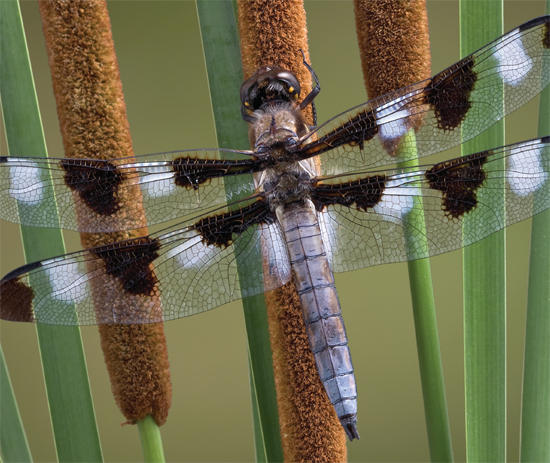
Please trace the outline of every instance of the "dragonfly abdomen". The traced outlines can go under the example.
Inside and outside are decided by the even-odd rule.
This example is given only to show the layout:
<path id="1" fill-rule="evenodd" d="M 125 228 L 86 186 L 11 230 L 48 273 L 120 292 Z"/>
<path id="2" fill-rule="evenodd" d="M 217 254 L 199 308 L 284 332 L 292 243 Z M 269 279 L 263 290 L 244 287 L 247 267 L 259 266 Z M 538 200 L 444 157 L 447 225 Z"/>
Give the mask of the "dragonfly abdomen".
<path id="1" fill-rule="evenodd" d="M 350 440 L 359 437 L 356 429 L 357 397 L 355 381 L 345 328 L 333 277 L 325 250 L 315 208 L 312 203 L 295 202 L 279 208 L 278 215 L 286 239 L 294 278 L 301 303 L 304 320 L 311 347 L 319 374 L 329 398 Z"/>

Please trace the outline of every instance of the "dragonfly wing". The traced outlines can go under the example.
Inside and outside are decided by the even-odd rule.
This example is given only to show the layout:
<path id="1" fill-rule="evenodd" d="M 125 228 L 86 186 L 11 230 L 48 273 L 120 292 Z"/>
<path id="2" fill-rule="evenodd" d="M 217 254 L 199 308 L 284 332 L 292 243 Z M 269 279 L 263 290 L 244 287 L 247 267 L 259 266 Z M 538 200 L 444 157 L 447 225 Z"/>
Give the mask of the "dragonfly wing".
<path id="1" fill-rule="evenodd" d="M 320 155 L 323 174 L 334 175 L 395 163 L 405 159 L 396 159 L 396 150 L 398 146 L 406 148 L 408 141 L 402 137 L 413 127 L 416 133 L 415 142 L 419 156 L 426 156 L 451 148 L 483 132 L 506 115 L 519 108 L 540 93 L 550 83 L 550 55 L 549 38 L 550 16 L 542 16 L 526 23 L 494 41 L 428 80 L 395 91 L 361 105 L 333 118 L 302 139 L 296 151 L 300 158 Z"/>
<path id="2" fill-rule="evenodd" d="M 269 207 L 260 199 L 236 210 L 222 212 L 145 237 L 127 240 L 26 265 L 5 276 L 0 283 L 1 319 L 63 325 L 81 325 L 115 323 L 131 324 L 160 322 L 197 314 L 237 299 L 266 291 L 262 274 L 262 238 L 272 239 L 279 232 L 273 221 Z M 267 289 L 286 283 L 281 272 L 276 282 L 273 278 L 267 285 Z M 276 263 L 285 257 L 277 257 L 283 250 L 271 247 L 272 263 Z M 260 225 L 265 225 L 265 231 L 260 232 Z M 254 278 L 242 278 L 251 274 Z"/>
<path id="3" fill-rule="evenodd" d="M 331 248 L 334 272 L 342 272 L 380 264 L 405 261 L 432 256 L 470 245 L 509 225 L 528 218 L 548 208 L 550 204 L 550 136 L 515 144 L 423 167 L 362 176 L 358 179 L 342 182 L 342 177 L 328 178 L 314 188 L 313 201 L 324 217 L 328 242 Z M 495 210 L 492 205 L 494 199 L 505 197 L 505 210 Z M 421 201 L 425 228 L 422 224 L 422 215 L 411 213 L 416 200 Z M 465 219 L 478 225 L 462 233 Z M 422 234 L 426 240 L 413 238 Z M 414 239 L 407 240 L 408 235 Z"/>
<path id="4" fill-rule="evenodd" d="M 94 160 L 11 157 L 0 157 L 0 219 L 26 225 L 73 230 L 84 232 L 105 232 L 134 229 L 161 223 L 193 213 L 202 208 L 214 207 L 253 192 L 251 179 L 229 189 L 224 187 L 223 174 L 232 179 L 259 168 L 253 160 L 236 161 L 229 158 L 236 153 L 229 150 L 195 150 L 164 153 L 110 161 Z M 143 201 L 146 217 L 139 213 L 131 213 L 137 201 Z M 76 217 L 77 207 L 81 210 L 79 222 Z M 136 196 L 135 186 L 141 194 L 141 198 Z M 57 208 L 59 221 L 55 212 Z"/>

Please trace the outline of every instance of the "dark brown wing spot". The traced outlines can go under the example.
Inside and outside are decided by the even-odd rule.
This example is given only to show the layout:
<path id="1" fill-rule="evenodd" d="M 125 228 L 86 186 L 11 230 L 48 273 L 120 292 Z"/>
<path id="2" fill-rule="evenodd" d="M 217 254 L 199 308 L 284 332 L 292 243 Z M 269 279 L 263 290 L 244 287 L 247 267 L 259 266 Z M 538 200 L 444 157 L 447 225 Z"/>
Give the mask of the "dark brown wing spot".
<path id="1" fill-rule="evenodd" d="M 443 129 L 445 131 L 455 129 L 461 124 L 465 117 L 471 106 L 470 95 L 477 79 L 477 75 L 473 70 L 474 62 L 472 57 L 467 57 L 449 68 L 433 77 L 427 85 L 425 90 L 427 102 L 432 106 L 438 123 L 438 128 Z"/>
<path id="2" fill-rule="evenodd" d="M 135 295 L 150 296 L 154 295 L 158 281 L 151 264 L 159 255 L 157 251 L 161 248 L 157 239 L 152 239 L 148 237 L 133 239 L 96 248 L 88 249 L 92 254 L 104 262 L 106 273 L 118 279 L 122 285 L 125 291 Z"/>
<path id="3" fill-rule="evenodd" d="M 534 28 L 542 24 L 544 25 L 542 29 L 543 33 L 543 39 L 542 43 L 545 48 L 550 49 L 550 22 L 547 16 L 540 16 L 542 17 L 535 18 L 523 24 L 518 27 L 519 32 L 522 33 L 529 30 Z"/>
<path id="4" fill-rule="evenodd" d="M 362 149 L 365 142 L 370 140 L 378 133 L 378 129 L 375 112 L 372 110 L 361 112 L 341 126 L 322 137 L 319 140 L 308 143 L 304 149 L 297 151 L 297 154 L 308 157 L 315 154 L 320 154 L 326 151 L 343 145 L 358 146 Z"/>
<path id="5" fill-rule="evenodd" d="M 175 184 L 180 187 L 197 189 L 201 185 L 213 178 L 229 175 L 235 175 L 255 172 L 261 168 L 258 162 L 245 160 L 215 160 L 201 159 L 190 157 L 181 157 L 173 160 L 172 167 L 175 174 Z"/>
<path id="6" fill-rule="evenodd" d="M 241 235 L 248 227 L 258 223 L 272 223 L 274 219 L 268 204 L 264 200 L 259 200 L 249 205 L 238 210 L 203 218 L 192 227 L 201 235 L 203 243 L 214 246 L 224 248 L 230 245 L 233 241 L 233 234 Z"/>
<path id="7" fill-rule="evenodd" d="M 486 177 L 483 167 L 491 151 L 485 151 L 449 161 L 437 164 L 427 171 L 425 175 L 429 183 L 430 188 L 443 192 L 443 208 L 447 216 L 451 218 L 456 219 L 461 217 L 475 208 L 477 204 L 477 190 L 483 183 Z"/>
<path id="8" fill-rule="evenodd" d="M 117 212 L 121 206 L 118 199 L 118 189 L 124 177 L 111 162 L 100 160 L 62 159 L 60 163 L 61 167 L 65 170 L 65 182 L 68 187 L 79 195 L 83 202 L 91 209 L 99 215 L 108 216 Z"/>
<path id="9" fill-rule="evenodd" d="M 347 183 L 337 184 L 323 184 L 315 185 L 312 193 L 311 198 L 317 210 L 322 211 L 324 207 L 333 204 L 337 204 L 349 207 L 355 205 L 358 210 L 362 210 L 366 212 L 368 208 L 371 208 L 378 204 L 383 194 L 387 177 L 384 175 L 375 175 Z"/>
<path id="10" fill-rule="evenodd" d="M 35 322 L 32 304 L 34 297 L 34 290 L 21 281 L 19 277 L 7 279 L 5 277 L 0 283 L 0 318 L 3 320 L 25 322 Z"/>

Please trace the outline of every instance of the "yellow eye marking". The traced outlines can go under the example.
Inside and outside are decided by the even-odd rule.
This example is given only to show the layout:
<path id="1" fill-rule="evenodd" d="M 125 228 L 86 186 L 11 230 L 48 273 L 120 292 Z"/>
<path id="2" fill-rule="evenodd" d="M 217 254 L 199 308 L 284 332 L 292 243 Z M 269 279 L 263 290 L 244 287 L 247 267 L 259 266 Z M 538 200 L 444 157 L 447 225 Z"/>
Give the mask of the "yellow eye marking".
<path id="1" fill-rule="evenodd" d="M 249 103 L 245 101 L 244 104 L 244 105 L 248 107 L 249 106 L 251 105 Z"/>
<path id="2" fill-rule="evenodd" d="M 294 87 L 290 86 L 288 90 L 289 90 L 289 93 L 293 93 L 294 91 Z"/>

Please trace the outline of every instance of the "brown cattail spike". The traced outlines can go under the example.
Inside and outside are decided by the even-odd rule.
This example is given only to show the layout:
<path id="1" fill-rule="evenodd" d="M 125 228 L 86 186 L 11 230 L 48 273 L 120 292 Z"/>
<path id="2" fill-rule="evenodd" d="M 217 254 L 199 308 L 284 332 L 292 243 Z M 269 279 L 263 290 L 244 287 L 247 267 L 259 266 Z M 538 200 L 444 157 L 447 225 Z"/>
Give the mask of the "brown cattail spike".
<path id="1" fill-rule="evenodd" d="M 43 0 L 39 2 L 66 157 L 81 158 L 113 159 L 132 156 L 133 152 L 122 89 L 106 3 L 102 0 L 61 1 L 55 0 Z M 171 386 L 163 324 L 137 325 L 101 325 L 100 331 L 105 358 L 111 378 L 113 393 L 124 416 L 131 422 L 142 419 L 148 414 L 152 414 L 157 424 L 162 425 L 166 420 L 171 400 Z M 129 221 L 137 218 L 136 226 L 145 223 L 139 186 L 118 190 L 120 202 L 133 205 L 116 211 L 117 219 Z M 145 235 L 148 230 L 140 228 L 134 231 L 106 234 L 81 234 L 82 245 L 86 248 Z M 104 288 L 91 285 L 97 313 L 112 305 L 112 294 Z M 77 210 L 79 223 L 97 220 L 92 209 L 84 207 Z"/>
<path id="2" fill-rule="evenodd" d="M 431 71 L 431 66 L 428 21 L 425 0 L 354 0 L 357 33 L 365 82 L 369 99 L 375 98 L 390 92 L 430 77 Z"/>
<path id="3" fill-rule="evenodd" d="M 310 347 L 302 317 L 301 307 L 294 283 L 290 283 L 267 295 L 268 319 L 271 338 L 283 452 L 285 461 L 347 461 L 347 453 L 343 429 L 321 383 Z M 245 79 L 249 78 L 260 66 L 273 65 L 287 69 L 297 77 L 301 87 L 300 102 L 311 92 L 311 75 L 303 63 L 303 57 L 299 50 L 304 50 L 305 58 L 309 63 L 305 10 L 301 1 L 245 0 L 239 0 L 239 23 L 241 38 L 241 51 Z M 311 125 L 313 121 L 309 105 L 305 110 L 307 123 Z"/>
<path id="4" fill-rule="evenodd" d="M 305 10 L 301 1 L 246 0 L 239 0 L 239 30 L 241 38 L 241 54 L 243 65 L 244 78 L 248 79 L 260 66 L 277 65 L 290 71 L 297 77 L 301 87 L 301 100 L 311 92 L 311 75 L 303 63 L 303 57 L 299 50 L 304 50 L 306 61 L 310 62 L 307 40 L 307 30 Z M 311 113 L 306 111 L 307 117 L 311 118 Z M 309 123 L 313 123 L 310 118 Z"/>

